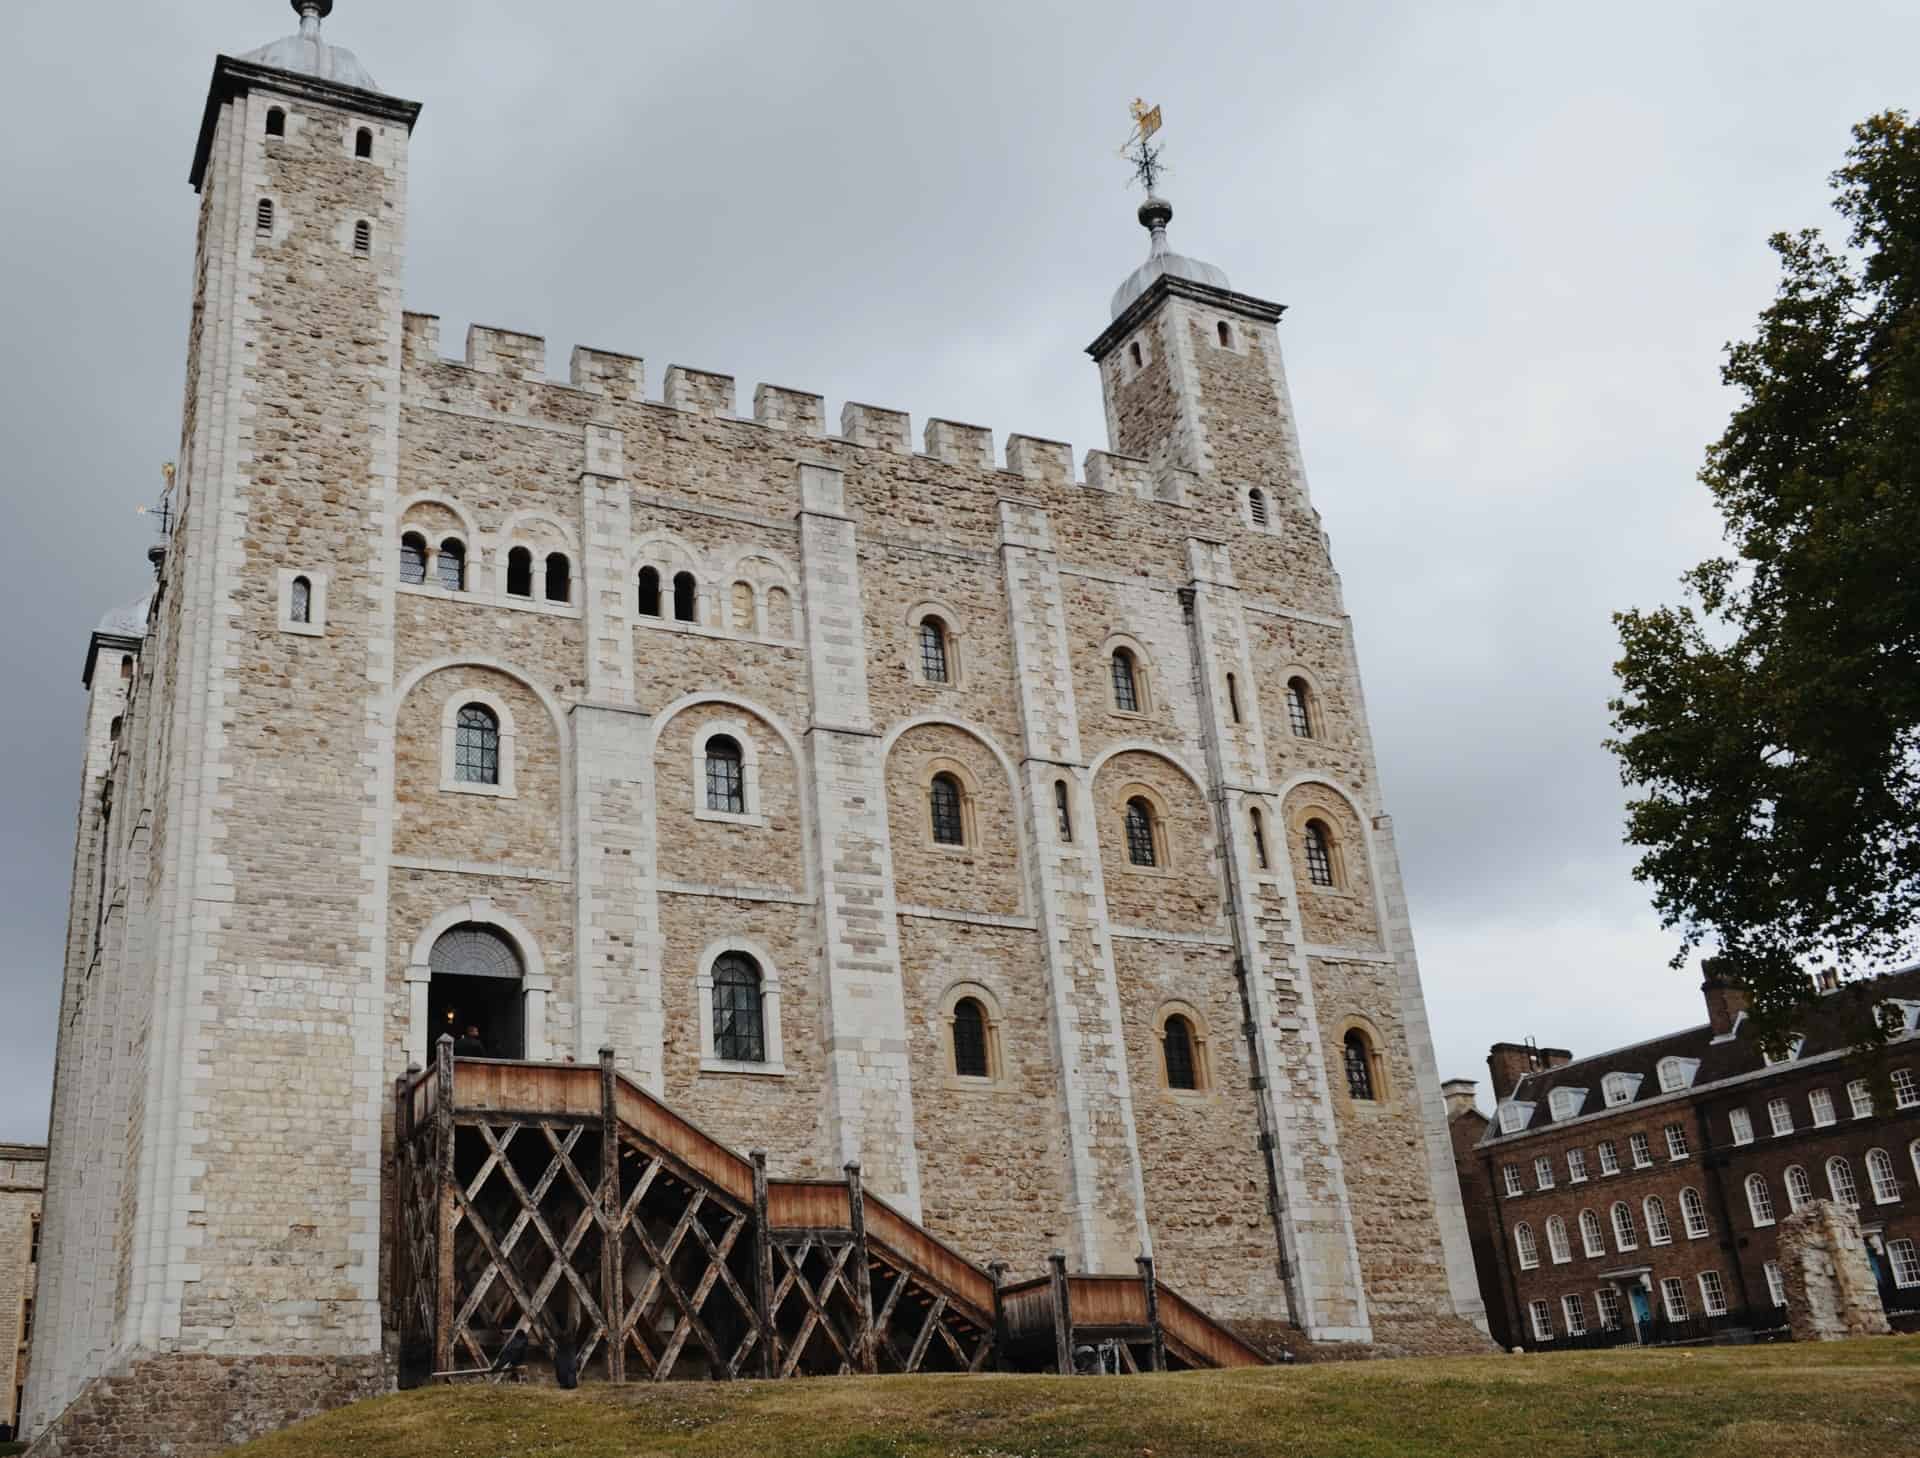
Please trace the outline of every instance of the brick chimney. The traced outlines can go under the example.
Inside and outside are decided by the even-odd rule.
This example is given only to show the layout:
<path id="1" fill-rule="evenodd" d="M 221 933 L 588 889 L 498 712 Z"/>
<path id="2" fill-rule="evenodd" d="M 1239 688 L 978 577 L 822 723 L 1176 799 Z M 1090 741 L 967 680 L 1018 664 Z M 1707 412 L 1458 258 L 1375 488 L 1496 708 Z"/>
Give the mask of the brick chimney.
<path id="1" fill-rule="evenodd" d="M 1702 964 L 1705 977 L 1701 985 L 1712 1035 L 1723 1036 L 1732 1032 L 1739 1014 L 1749 1009 L 1747 990 L 1735 984 L 1723 968 L 1720 958 L 1709 958 Z"/>
<path id="2" fill-rule="evenodd" d="M 1455 1079 L 1444 1082 L 1441 1087 L 1449 1121 L 1463 1114 L 1476 1108 L 1475 1092 L 1478 1084 L 1473 1080 Z"/>
<path id="3" fill-rule="evenodd" d="M 1572 1061 L 1571 1051 L 1563 1049 L 1541 1048 L 1532 1044 L 1498 1043 L 1491 1046 L 1488 1060 L 1493 1096 L 1497 1103 L 1508 1098 L 1522 1078 L 1534 1073 L 1556 1069 Z"/>

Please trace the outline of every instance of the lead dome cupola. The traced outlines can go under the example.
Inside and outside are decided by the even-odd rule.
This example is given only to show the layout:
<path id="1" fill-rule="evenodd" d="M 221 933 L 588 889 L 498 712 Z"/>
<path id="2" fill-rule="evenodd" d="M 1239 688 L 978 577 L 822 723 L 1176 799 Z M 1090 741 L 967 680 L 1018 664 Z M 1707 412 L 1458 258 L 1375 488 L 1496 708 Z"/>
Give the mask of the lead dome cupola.
<path id="1" fill-rule="evenodd" d="M 301 17 L 298 32 L 245 55 L 241 59 L 251 63 L 313 77 L 340 86 L 376 92 L 381 89 L 352 51 L 325 42 L 321 36 L 321 23 L 334 10 L 333 0 L 291 0 L 292 9 Z"/>
<path id="2" fill-rule="evenodd" d="M 1226 274 L 1215 265 L 1171 251 L 1165 231 L 1173 215 L 1171 204 L 1151 194 L 1141 205 L 1137 215 L 1141 224 L 1150 231 L 1150 256 L 1115 290 L 1110 307 L 1110 318 L 1117 320 L 1162 275 L 1177 277 L 1225 291 L 1231 288 Z"/>

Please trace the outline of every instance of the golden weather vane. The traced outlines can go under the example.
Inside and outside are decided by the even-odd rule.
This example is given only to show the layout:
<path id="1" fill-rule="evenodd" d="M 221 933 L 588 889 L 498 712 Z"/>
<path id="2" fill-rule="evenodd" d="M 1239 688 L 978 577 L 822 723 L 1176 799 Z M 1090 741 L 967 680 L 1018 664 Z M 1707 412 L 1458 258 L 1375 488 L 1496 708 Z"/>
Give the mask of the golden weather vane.
<path id="1" fill-rule="evenodd" d="M 1142 184 L 1149 196 L 1154 195 L 1156 182 L 1167 170 L 1161 162 L 1161 148 L 1152 145 L 1151 139 L 1160 130 L 1162 123 L 1161 108 L 1157 104 L 1150 107 L 1141 98 L 1135 98 L 1129 108 L 1136 126 L 1119 153 L 1132 164 L 1135 179 Z"/>

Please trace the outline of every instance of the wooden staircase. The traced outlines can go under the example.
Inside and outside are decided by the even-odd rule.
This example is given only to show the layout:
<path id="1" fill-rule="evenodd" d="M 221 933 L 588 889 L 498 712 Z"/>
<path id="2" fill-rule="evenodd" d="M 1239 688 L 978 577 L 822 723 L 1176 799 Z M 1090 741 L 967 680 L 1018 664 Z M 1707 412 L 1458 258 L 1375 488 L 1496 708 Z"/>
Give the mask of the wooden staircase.
<path id="1" fill-rule="evenodd" d="M 390 1296 L 400 1329 L 403 1385 L 488 1366 L 517 1331 L 549 1361 L 567 1355 L 582 1373 L 613 1381 L 937 1371 L 1075 1370 L 1075 1350 L 1106 1349 L 1127 1370 L 1258 1365 L 1264 1357 L 1154 1278 L 1150 1259 L 1132 1276 L 1069 1274 L 1057 1255 L 1050 1275 L 1014 1285 L 980 1267 L 862 1186 L 857 1164 L 839 1181 L 769 1179 L 764 1153 L 743 1158 L 617 1072 L 607 1051 L 598 1066 L 454 1059 L 450 1039 L 441 1039 L 432 1070 L 396 1082 L 397 1191 Z"/>

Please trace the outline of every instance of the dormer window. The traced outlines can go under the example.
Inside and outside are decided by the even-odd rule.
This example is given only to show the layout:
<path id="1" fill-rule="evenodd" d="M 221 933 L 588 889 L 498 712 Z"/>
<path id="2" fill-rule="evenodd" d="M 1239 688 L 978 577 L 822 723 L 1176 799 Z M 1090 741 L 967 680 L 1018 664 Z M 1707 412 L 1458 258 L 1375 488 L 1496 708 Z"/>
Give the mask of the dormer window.
<path id="1" fill-rule="evenodd" d="M 1699 1060 L 1668 1057 L 1661 1060 L 1656 1068 L 1661 1092 L 1670 1092 L 1691 1087 L 1699 1065 Z"/>
<path id="2" fill-rule="evenodd" d="M 1891 1036 L 1897 1037 L 1911 1035 L 1920 1032 L 1920 1001 L 1891 1000 L 1881 1004 L 1881 1014 Z"/>
<path id="3" fill-rule="evenodd" d="M 1762 1049 L 1762 1056 L 1767 1067 L 1798 1060 L 1804 1045 L 1805 1039 L 1803 1035 L 1797 1035 L 1777 1054 Z"/>
<path id="4" fill-rule="evenodd" d="M 1573 1118 L 1581 1112 L 1588 1093 L 1588 1089 L 1563 1087 L 1554 1089 L 1549 1098 L 1550 1111 L 1552 1118 L 1557 1121 Z"/>
<path id="5" fill-rule="evenodd" d="M 1607 1075 L 1603 1082 L 1603 1097 L 1606 1107 L 1616 1107 L 1633 1101 L 1643 1075 L 1617 1072 Z"/>
<path id="6" fill-rule="evenodd" d="M 1498 1111 L 1498 1116 L 1501 1132 L 1509 1134 L 1519 1132 L 1527 1127 L 1531 1120 L 1536 1104 L 1532 1102 L 1523 1102 L 1508 1100 L 1501 1104 Z"/>

